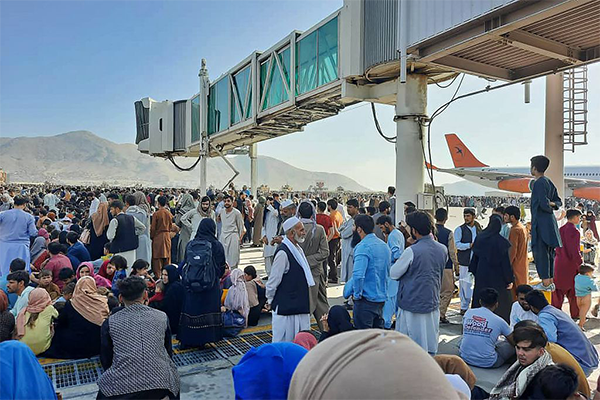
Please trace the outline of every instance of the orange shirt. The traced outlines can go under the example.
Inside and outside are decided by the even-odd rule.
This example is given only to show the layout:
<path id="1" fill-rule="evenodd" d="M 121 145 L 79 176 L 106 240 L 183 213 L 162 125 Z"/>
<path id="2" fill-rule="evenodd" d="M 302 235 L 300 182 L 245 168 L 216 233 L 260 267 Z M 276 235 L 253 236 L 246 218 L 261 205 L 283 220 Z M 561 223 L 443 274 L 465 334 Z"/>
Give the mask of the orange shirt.
<path id="1" fill-rule="evenodd" d="M 330 214 L 330 216 L 332 224 L 335 228 L 335 232 L 333 236 L 333 239 L 338 238 L 340 238 L 339 229 L 343 222 L 343 218 L 341 214 L 336 210 L 332 210 Z"/>

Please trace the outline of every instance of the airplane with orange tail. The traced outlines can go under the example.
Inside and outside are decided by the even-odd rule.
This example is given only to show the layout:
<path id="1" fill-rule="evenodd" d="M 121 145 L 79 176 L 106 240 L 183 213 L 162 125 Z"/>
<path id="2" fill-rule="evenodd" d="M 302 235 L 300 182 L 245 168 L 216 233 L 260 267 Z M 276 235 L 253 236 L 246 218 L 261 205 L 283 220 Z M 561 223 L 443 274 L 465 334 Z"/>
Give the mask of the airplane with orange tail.
<path id="1" fill-rule="evenodd" d="M 453 169 L 445 169 L 431 166 L 437 171 L 451 174 L 487 187 L 520 193 L 530 193 L 531 176 L 529 167 L 493 168 L 481 162 L 459 138 L 456 134 L 446 134 L 445 136 L 454 165 Z M 565 178 L 565 192 L 567 196 L 573 196 L 586 199 L 600 201 L 600 165 L 593 166 L 566 166 L 564 174 Z"/>

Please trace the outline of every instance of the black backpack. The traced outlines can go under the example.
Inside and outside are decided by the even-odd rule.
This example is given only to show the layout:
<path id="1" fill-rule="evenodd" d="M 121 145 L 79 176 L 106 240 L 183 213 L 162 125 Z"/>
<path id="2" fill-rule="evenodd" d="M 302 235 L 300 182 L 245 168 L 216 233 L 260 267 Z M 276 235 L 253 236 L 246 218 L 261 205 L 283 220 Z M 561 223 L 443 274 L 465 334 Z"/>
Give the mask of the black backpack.
<path id="1" fill-rule="evenodd" d="M 183 267 L 182 276 L 183 284 L 186 290 L 193 292 L 202 292 L 211 289 L 216 283 L 217 278 L 216 273 L 216 269 L 212 255 L 212 246 L 210 242 L 205 240 L 192 240 L 187 246 L 185 254 L 185 262 Z"/>

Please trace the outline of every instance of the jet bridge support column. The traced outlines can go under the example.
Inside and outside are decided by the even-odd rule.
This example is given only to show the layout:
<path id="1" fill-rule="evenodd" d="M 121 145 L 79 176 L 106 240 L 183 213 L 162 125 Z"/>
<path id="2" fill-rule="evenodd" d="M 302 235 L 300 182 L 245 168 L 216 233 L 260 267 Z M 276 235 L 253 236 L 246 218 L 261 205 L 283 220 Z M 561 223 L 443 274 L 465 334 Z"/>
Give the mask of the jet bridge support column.
<path id="1" fill-rule="evenodd" d="M 427 112 L 427 79 L 425 75 L 415 74 L 408 74 L 405 84 L 398 81 L 398 87 L 395 110 L 396 135 L 396 221 L 404 221 L 403 204 L 408 201 L 417 204 L 418 193 L 423 193 L 425 175 L 422 143 L 426 143 L 426 131 L 421 123 Z"/>
<path id="2" fill-rule="evenodd" d="M 258 198 L 258 190 L 257 192 L 258 184 L 258 178 L 257 147 L 257 143 L 252 143 L 249 148 L 250 165 L 251 171 L 251 192 L 255 198 Z"/>
<path id="3" fill-rule="evenodd" d="M 550 159 L 550 165 L 546 174 L 554 183 L 563 202 L 565 201 L 564 196 L 564 151 L 563 100 L 563 72 L 546 76 L 545 119 L 544 155 Z"/>

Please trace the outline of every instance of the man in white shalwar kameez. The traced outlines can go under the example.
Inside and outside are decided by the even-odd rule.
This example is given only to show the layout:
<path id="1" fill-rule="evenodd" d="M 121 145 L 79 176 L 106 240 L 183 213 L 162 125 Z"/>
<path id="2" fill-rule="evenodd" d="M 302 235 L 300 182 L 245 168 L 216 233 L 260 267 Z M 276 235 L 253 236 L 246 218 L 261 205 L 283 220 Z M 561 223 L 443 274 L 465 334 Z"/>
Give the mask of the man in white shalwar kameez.
<path id="1" fill-rule="evenodd" d="M 438 349 L 439 329 L 439 309 L 441 285 L 444 270 L 448 255 L 448 251 L 446 247 L 435 240 L 432 234 L 434 228 L 433 223 L 429 215 L 421 211 L 416 211 L 405 217 L 413 238 L 417 241 L 406 249 L 390 269 L 390 279 L 400 280 L 398 296 L 399 317 L 396 322 L 396 330 L 408 336 L 430 354 L 435 355 Z"/>
<path id="2" fill-rule="evenodd" d="M 263 255 L 265 259 L 265 266 L 267 277 L 270 273 L 277 245 L 271 244 L 274 237 L 277 236 L 279 225 L 279 211 L 274 207 L 273 202 L 275 201 L 270 196 L 267 200 L 267 204 L 264 211 L 264 221 L 261 235 L 264 246 L 263 251 Z"/>
<path id="3" fill-rule="evenodd" d="M 240 248 L 245 232 L 243 219 L 240 211 L 233 207 L 233 198 L 229 195 L 227 195 L 224 200 L 224 207 L 218 215 L 217 220 L 221 222 L 221 235 L 219 239 L 224 248 L 225 252 L 226 261 L 231 269 L 237 268 L 240 260 Z"/>
<path id="4" fill-rule="evenodd" d="M 266 285 L 266 293 L 267 301 L 272 309 L 272 329 L 273 337 L 272 342 L 292 342 L 298 332 L 310 329 L 310 311 L 309 290 L 315 283 L 308 262 L 299 243 L 304 242 L 306 233 L 303 223 L 296 217 L 291 217 L 283 223 L 285 236 L 276 253 L 269 278 Z M 289 295 L 294 292 L 294 296 Z"/>

